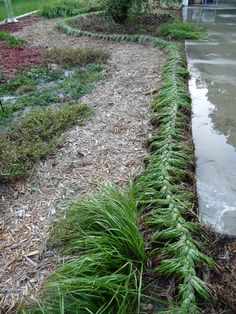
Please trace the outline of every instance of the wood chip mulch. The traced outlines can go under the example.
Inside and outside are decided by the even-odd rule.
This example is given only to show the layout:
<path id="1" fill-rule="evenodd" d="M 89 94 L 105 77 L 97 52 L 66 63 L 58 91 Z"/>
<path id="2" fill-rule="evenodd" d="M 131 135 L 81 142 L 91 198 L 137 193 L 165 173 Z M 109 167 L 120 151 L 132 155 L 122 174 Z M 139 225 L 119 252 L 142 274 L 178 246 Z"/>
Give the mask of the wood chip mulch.
<path id="1" fill-rule="evenodd" d="M 25 68 L 34 65 L 40 65 L 41 63 L 41 54 L 39 49 L 35 47 L 28 47 L 27 45 L 19 46 L 15 46 L 15 47 L 5 44 L 4 41 L 0 41 L 0 70 L 1 74 L 0 81 L 3 81 L 13 76 L 18 72 L 22 71 Z"/>

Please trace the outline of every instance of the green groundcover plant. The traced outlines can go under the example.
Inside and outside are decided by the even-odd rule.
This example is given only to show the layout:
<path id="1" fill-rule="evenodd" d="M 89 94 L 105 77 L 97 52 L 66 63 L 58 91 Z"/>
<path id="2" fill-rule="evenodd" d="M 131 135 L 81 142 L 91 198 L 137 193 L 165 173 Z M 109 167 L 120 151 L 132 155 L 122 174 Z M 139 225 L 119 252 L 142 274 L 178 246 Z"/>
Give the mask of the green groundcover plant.
<path id="1" fill-rule="evenodd" d="M 138 228 L 137 202 L 134 195 L 134 189 L 131 185 L 126 193 L 111 185 L 107 185 L 100 194 L 72 203 L 66 212 L 65 218 L 56 224 L 51 234 L 50 242 L 59 247 L 64 255 L 69 256 L 65 261 L 46 283 L 42 292 L 44 296 L 37 307 L 30 309 L 28 313 L 119 313 L 130 313 L 135 304 L 139 309 L 142 286 L 142 277 L 143 265 L 146 258 L 145 245 Z"/>
<path id="2" fill-rule="evenodd" d="M 35 163 L 41 159 L 54 152 L 61 140 L 60 134 L 75 122 L 79 123 L 85 120 L 91 113 L 91 108 L 80 104 L 79 99 L 94 88 L 98 81 L 102 79 L 102 64 L 107 60 L 108 54 L 104 51 L 100 49 L 77 49 L 66 47 L 62 49 L 54 49 L 45 51 L 43 55 L 44 66 L 36 66 L 27 68 L 0 85 L 0 95 L 1 99 L 0 116 L 0 181 L 7 182 L 23 178 L 29 175 Z"/>
<path id="3" fill-rule="evenodd" d="M 0 32 L 0 39 L 4 40 L 4 42 L 10 46 L 15 46 L 22 45 L 26 43 L 27 42 L 21 39 L 19 39 L 6 32 Z"/>

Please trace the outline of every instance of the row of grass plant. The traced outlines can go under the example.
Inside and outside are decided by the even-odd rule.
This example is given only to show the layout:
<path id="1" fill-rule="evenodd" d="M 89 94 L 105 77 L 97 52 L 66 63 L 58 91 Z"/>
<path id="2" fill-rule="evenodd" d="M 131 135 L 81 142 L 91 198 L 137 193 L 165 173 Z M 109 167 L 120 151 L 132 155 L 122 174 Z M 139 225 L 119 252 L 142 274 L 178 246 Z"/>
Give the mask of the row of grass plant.
<path id="1" fill-rule="evenodd" d="M 144 209 L 146 217 L 146 222 L 155 229 L 149 240 L 154 248 L 158 242 L 159 246 L 156 252 L 164 257 L 155 269 L 155 273 L 165 276 L 176 275 L 177 298 L 176 307 L 171 308 L 171 313 L 185 314 L 190 313 L 198 313 L 196 294 L 205 299 L 209 297 L 207 285 L 201 280 L 199 269 L 213 266 L 212 260 L 206 255 L 196 236 L 201 230 L 195 211 L 193 173 L 194 165 L 193 146 L 191 140 L 190 121 L 191 105 L 187 87 L 188 74 L 183 50 L 176 44 L 165 43 L 164 48 L 167 53 L 167 60 L 162 71 L 162 84 L 158 94 L 153 103 L 153 108 L 155 112 L 152 122 L 157 123 L 159 127 L 158 135 L 149 140 L 150 155 L 146 168 L 137 181 L 137 193 L 140 203 Z"/>
<path id="2" fill-rule="evenodd" d="M 197 297 L 208 298 L 208 290 L 201 278 L 201 267 L 212 267 L 212 261 L 204 254 L 196 236 L 201 231 L 195 211 L 194 193 L 192 188 L 193 172 L 193 149 L 189 127 L 189 120 L 191 108 L 187 87 L 187 71 L 183 52 L 181 46 L 149 36 L 137 35 L 112 35 L 96 34 L 75 29 L 68 23 L 72 20 L 61 22 L 58 27 L 66 33 L 79 36 L 83 35 L 108 40 L 142 42 L 149 42 L 162 48 L 167 53 L 167 59 L 162 72 L 162 84 L 159 92 L 153 103 L 155 114 L 152 120 L 158 127 L 158 135 L 149 140 L 150 154 L 145 169 L 128 192 L 121 192 L 113 187 L 109 187 L 102 193 L 77 202 L 69 208 L 64 218 L 53 228 L 51 242 L 63 248 L 62 253 L 66 260 L 45 284 L 43 294 L 35 313 L 144 313 L 145 309 L 141 306 L 141 300 L 145 300 L 142 274 L 149 270 L 149 260 L 159 255 L 160 261 L 152 271 L 152 276 L 175 277 L 175 302 L 169 304 L 164 312 L 184 314 L 199 313 Z M 140 232 L 145 227 L 151 230 L 148 241 L 144 241 Z M 153 310 L 157 304 L 158 295 L 155 300 L 148 299 L 153 305 Z"/>

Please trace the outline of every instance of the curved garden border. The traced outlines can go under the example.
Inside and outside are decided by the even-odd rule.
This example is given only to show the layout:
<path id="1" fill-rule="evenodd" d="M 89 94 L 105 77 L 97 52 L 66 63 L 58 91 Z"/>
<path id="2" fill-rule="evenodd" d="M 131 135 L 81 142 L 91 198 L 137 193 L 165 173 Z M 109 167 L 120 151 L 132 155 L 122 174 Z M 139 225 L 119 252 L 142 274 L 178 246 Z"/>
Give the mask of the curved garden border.
<path id="1" fill-rule="evenodd" d="M 150 36 L 142 35 L 125 35 L 115 34 L 109 35 L 89 32 L 73 28 L 69 23 L 71 20 L 87 18 L 94 15 L 102 15 L 102 12 L 82 15 L 62 21 L 57 25 L 58 29 L 70 35 L 79 36 L 85 36 L 108 41 L 128 41 L 142 43 L 150 43 L 163 49 L 167 55 L 167 60 L 162 71 L 162 84 L 157 96 L 152 104 L 155 114 L 152 120 L 158 125 L 158 135 L 149 140 L 150 155 L 143 173 L 137 178 L 135 183 L 137 200 L 142 210 L 141 215 L 145 216 L 145 222 L 153 231 L 149 239 L 151 249 L 147 256 L 154 256 L 161 253 L 164 257 L 158 266 L 154 267 L 154 272 L 158 275 L 170 276 L 176 274 L 177 299 L 176 304 L 168 308 L 166 312 L 183 314 L 199 312 L 197 301 L 197 294 L 208 300 L 209 295 L 207 287 L 200 277 L 199 272 L 200 267 L 213 267 L 213 261 L 203 253 L 200 243 L 196 239 L 196 234 L 200 232 L 200 225 L 194 210 L 195 205 L 194 194 L 189 187 L 189 182 L 193 183 L 193 145 L 189 139 L 190 133 L 189 127 L 191 108 L 191 101 L 188 93 L 187 82 L 188 75 L 184 53 L 181 45 Z M 155 248 L 157 243 L 159 247 L 157 252 Z"/>

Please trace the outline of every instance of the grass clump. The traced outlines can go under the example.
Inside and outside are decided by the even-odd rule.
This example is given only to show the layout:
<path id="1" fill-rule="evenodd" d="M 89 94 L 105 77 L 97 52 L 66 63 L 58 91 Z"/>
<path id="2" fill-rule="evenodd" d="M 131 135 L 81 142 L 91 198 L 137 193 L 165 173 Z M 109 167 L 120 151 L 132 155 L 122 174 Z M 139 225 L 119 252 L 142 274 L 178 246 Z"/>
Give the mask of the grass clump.
<path id="1" fill-rule="evenodd" d="M 6 32 L 0 32 L 0 39 L 4 40 L 9 46 L 17 46 L 25 44 L 26 42 L 25 40 L 19 39 Z"/>
<path id="2" fill-rule="evenodd" d="M 49 278 L 44 287 L 44 291 L 40 305 L 37 309 L 30 309 L 29 313 L 114 313 L 132 313 L 133 309 L 139 307 L 141 293 L 142 273 L 143 265 L 146 258 L 144 243 L 138 228 L 137 204 L 132 186 L 127 193 L 122 192 L 112 185 L 108 185 L 99 195 L 91 196 L 78 202 L 73 203 L 66 212 L 66 217 L 56 225 L 52 232 L 52 241 L 57 243 L 66 259 L 65 263 Z"/>
<path id="3" fill-rule="evenodd" d="M 0 95 L 1 99 L 0 116 L 0 181 L 13 181 L 28 175 L 35 162 L 54 151 L 60 139 L 59 134 L 70 125 L 83 118 L 88 115 L 89 109 L 85 106 L 78 105 L 79 99 L 94 88 L 98 81 L 102 79 L 102 67 L 101 63 L 105 61 L 107 57 L 106 53 L 99 50 L 86 49 L 74 50 L 54 50 L 50 57 L 45 67 L 31 67 L 13 77 L 6 82 L 0 85 Z"/>
<path id="4" fill-rule="evenodd" d="M 73 106 L 65 104 L 59 108 L 54 108 L 50 107 L 45 109 L 37 108 L 32 110 L 21 118 L 21 120 L 13 125 L 10 131 L 0 132 L 0 181 L 12 181 L 27 176 L 32 168 L 34 163 L 47 155 L 52 153 L 60 142 L 60 132 L 76 122 L 81 122 L 91 114 L 91 110 L 89 106 L 78 104 Z"/>
<path id="5" fill-rule="evenodd" d="M 40 12 L 40 16 L 41 15 L 46 18 L 50 18 L 65 17 L 73 16 L 85 13 L 90 12 L 101 10 L 102 7 L 100 1 L 88 0 L 61 0 L 59 1 L 55 1 L 50 4 L 44 6 Z"/>
<path id="6" fill-rule="evenodd" d="M 167 37 L 172 40 L 183 40 L 187 39 L 196 40 L 204 39 L 206 35 L 206 31 L 203 27 L 199 27 L 199 26 L 193 23 L 185 23 L 177 19 L 176 20 L 162 24 L 158 29 L 158 34 Z"/>
<path id="7" fill-rule="evenodd" d="M 105 50 L 101 49 L 97 49 L 85 48 L 82 49 L 69 47 L 65 47 L 63 48 L 57 48 L 49 49 L 44 51 L 42 56 L 44 61 L 46 64 L 50 63 L 54 63 L 63 65 L 76 66 L 84 66 L 91 63 L 103 63 L 107 60 L 108 56 L 108 54 Z"/>

